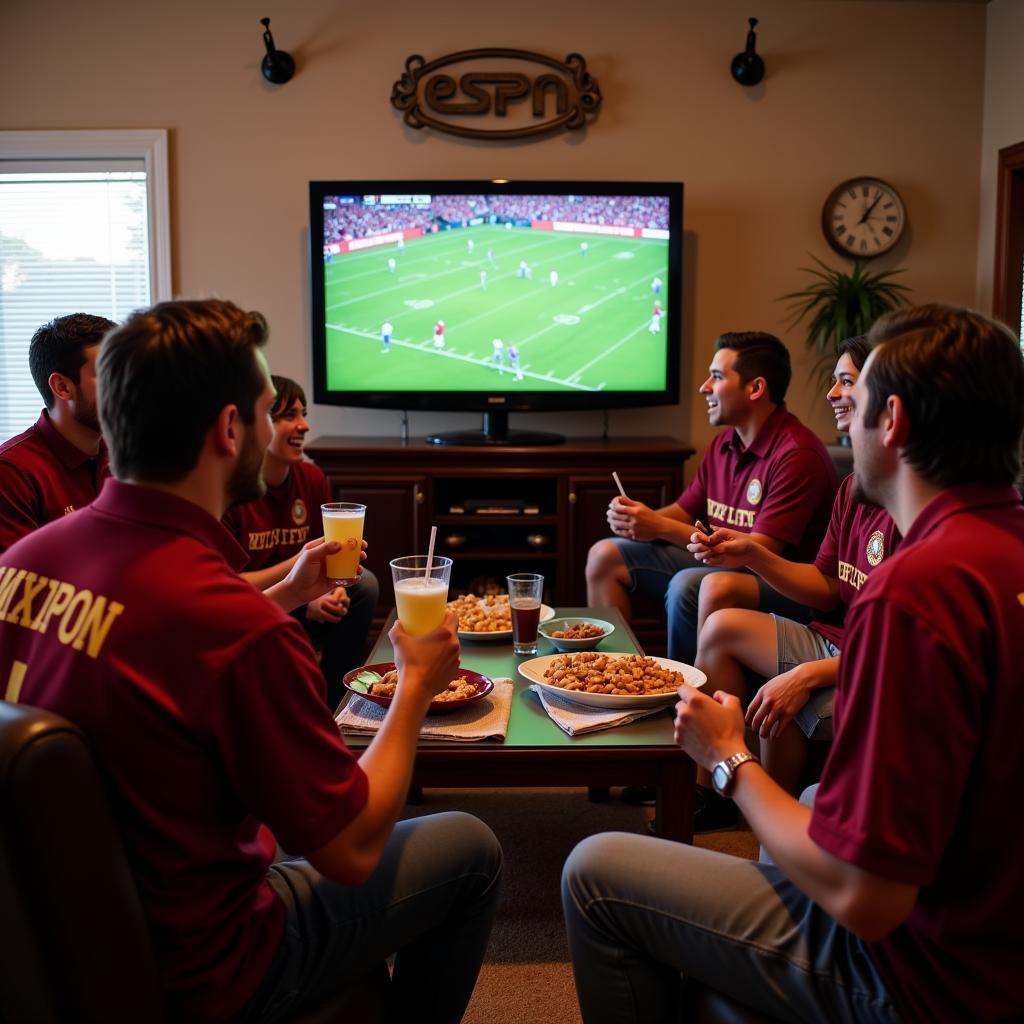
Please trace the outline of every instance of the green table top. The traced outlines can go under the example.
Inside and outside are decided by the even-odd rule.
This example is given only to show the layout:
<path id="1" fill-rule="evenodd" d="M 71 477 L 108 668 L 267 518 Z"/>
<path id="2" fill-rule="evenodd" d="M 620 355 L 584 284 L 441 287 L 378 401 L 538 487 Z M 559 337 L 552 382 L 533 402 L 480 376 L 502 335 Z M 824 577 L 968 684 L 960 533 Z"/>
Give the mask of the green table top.
<path id="1" fill-rule="evenodd" d="M 658 713 L 646 716 L 628 725 L 572 737 L 567 735 L 548 717 L 535 693 L 529 689 L 529 684 L 518 672 L 516 666 L 530 658 L 514 656 L 511 639 L 504 641 L 463 641 L 460 662 L 462 667 L 492 677 L 512 677 L 515 688 L 508 733 L 503 746 L 525 748 L 550 747 L 650 747 L 675 746 L 673 735 L 673 714 L 671 705 Z M 558 616 L 590 616 L 612 622 L 616 631 L 598 645 L 597 650 L 613 653 L 642 653 L 633 633 L 618 611 L 610 608 L 557 608 Z M 371 664 L 393 660 L 393 652 L 387 633 L 395 618 L 393 610 L 369 658 Z M 539 635 L 537 657 L 557 653 L 549 641 Z"/>

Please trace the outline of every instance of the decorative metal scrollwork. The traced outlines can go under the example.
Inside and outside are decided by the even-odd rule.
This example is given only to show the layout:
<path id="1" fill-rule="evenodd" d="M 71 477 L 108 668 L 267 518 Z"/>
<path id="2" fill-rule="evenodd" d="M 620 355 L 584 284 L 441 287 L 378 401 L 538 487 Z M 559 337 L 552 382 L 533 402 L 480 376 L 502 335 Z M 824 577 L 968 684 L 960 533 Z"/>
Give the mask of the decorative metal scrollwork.
<path id="1" fill-rule="evenodd" d="M 540 135 L 559 130 L 579 130 L 597 115 L 602 99 L 597 79 L 587 71 L 585 59 L 579 53 L 570 53 L 563 62 L 529 51 L 501 48 L 485 48 L 457 52 L 428 62 L 417 53 L 406 59 L 403 76 L 393 84 L 391 104 L 403 114 L 403 121 L 413 129 L 429 128 L 463 137 L 506 140 Z M 459 118 L 491 114 L 494 118 L 506 117 L 524 101 L 529 103 L 531 117 L 545 120 L 509 128 L 491 128 L 460 123 Z M 487 68 L 464 70 L 457 78 L 441 69 L 494 60 L 514 60 L 521 63 L 541 65 L 545 71 L 533 77 L 519 70 Z M 553 100 L 554 116 L 546 116 Z"/>

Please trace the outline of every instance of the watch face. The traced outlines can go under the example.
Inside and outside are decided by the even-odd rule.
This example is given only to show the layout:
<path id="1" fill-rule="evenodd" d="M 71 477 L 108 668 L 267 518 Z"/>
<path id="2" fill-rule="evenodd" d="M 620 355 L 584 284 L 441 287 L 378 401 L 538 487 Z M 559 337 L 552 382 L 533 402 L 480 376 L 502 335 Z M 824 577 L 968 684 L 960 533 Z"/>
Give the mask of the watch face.
<path id="1" fill-rule="evenodd" d="M 906 221 L 904 205 L 897 192 L 885 182 L 875 178 L 855 178 L 843 183 L 832 192 L 825 203 L 822 215 L 822 225 L 827 241 L 838 253 L 860 259 L 868 259 L 886 252 L 894 246 L 902 235 Z"/>
<path id="2" fill-rule="evenodd" d="M 711 775 L 713 787 L 720 795 L 724 795 L 729 784 L 731 777 L 730 773 L 722 761 L 713 767 Z"/>

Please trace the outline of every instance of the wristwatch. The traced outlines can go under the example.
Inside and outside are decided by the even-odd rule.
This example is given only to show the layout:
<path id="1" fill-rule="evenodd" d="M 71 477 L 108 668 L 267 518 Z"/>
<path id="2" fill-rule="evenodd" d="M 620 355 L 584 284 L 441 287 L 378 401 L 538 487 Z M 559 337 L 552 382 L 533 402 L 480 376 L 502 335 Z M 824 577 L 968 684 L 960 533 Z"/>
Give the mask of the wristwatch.
<path id="1" fill-rule="evenodd" d="M 749 761 L 760 763 L 758 757 L 747 751 L 741 751 L 715 764 L 711 771 L 711 778 L 715 792 L 724 797 L 728 797 L 732 790 L 734 785 L 736 771 L 739 766 Z"/>

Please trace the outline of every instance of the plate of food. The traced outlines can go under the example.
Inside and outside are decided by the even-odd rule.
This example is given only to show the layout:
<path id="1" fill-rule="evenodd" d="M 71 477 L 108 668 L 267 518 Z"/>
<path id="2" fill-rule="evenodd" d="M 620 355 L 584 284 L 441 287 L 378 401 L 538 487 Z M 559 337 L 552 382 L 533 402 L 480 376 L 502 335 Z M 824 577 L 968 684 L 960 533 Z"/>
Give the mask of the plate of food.
<path id="1" fill-rule="evenodd" d="M 538 632 L 552 643 L 558 651 L 563 653 L 576 651 L 591 650 L 614 632 L 614 625 L 604 620 L 585 617 L 552 618 L 538 627 Z"/>
<path id="2" fill-rule="evenodd" d="M 357 696 L 386 708 L 390 706 L 399 679 L 394 662 L 366 665 L 348 672 L 343 678 L 344 687 Z M 464 707 L 482 699 L 493 690 L 493 680 L 483 675 L 460 667 L 447 688 L 435 696 L 428 708 L 428 714 L 447 713 Z"/>
<path id="3" fill-rule="evenodd" d="M 459 619 L 458 637 L 462 640 L 483 641 L 512 639 L 510 606 L 507 594 L 479 596 L 473 595 L 463 595 L 447 603 L 448 609 L 457 612 Z M 555 617 L 555 610 L 549 606 L 542 604 L 539 621 L 543 623 Z"/>
<path id="4" fill-rule="evenodd" d="M 590 651 L 543 656 L 523 662 L 518 667 L 519 674 L 542 690 L 584 706 L 620 709 L 653 707 L 674 702 L 680 685 L 703 686 L 707 680 L 706 675 L 691 665 L 663 658 L 633 654 Z"/>

